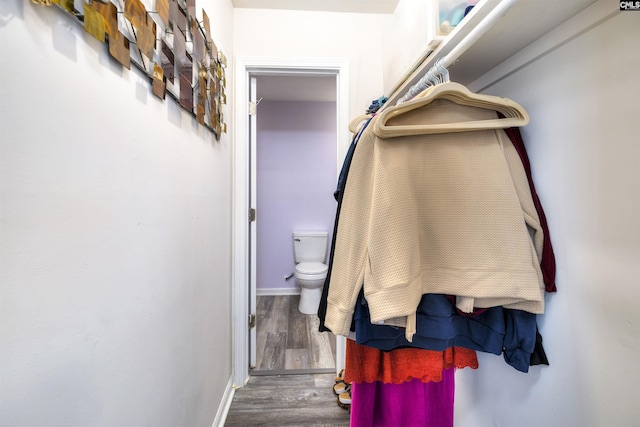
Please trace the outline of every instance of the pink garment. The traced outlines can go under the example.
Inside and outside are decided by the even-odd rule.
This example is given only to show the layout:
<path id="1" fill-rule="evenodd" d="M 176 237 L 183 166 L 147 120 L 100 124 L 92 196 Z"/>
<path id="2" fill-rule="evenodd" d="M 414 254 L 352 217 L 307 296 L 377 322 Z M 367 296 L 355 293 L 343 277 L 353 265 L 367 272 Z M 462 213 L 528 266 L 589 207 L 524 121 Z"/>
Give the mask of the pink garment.
<path id="1" fill-rule="evenodd" d="M 365 383 L 352 383 L 351 388 L 352 398 L 350 420 L 350 427 L 416 427 L 420 426 L 437 427 L 453 427 L 455 379 L 454 378 L 455 368 L 443 370 L 442 381 L 424 383 L 417 379 L 399 384 L 377 382 Z"/>

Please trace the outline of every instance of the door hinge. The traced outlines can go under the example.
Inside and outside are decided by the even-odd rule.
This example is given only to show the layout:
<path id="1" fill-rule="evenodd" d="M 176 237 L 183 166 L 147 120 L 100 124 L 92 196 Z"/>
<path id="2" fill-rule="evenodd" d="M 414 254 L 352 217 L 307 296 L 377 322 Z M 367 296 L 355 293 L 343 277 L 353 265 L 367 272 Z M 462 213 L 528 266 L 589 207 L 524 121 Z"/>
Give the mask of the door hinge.
<path id="1" fill-rule="evenodd" d="M 254 208 L 250 208 L 249 211 L 249 222 L 252 222 L 256 220 L 256 210 Z"/>
<path id="2" fill-rule="evenodd" d="M 252 315 L 249 315 L 248 323 L 249 325 L 249 329 L 256 327 L 256 315 L 254 314 L 250 314 Z"/>
<path id="3" fill-rule="evenodd" d="M 257 102 L 249 102 L 249 115 L 252 116 L 256 115 L 257 109 Z"/>

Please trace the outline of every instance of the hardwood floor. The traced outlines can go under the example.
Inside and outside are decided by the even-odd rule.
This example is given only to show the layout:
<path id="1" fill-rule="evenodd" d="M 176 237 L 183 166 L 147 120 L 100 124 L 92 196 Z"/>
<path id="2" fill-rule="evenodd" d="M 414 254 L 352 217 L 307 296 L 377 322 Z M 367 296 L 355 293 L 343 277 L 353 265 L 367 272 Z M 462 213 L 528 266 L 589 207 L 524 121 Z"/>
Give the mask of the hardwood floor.
<path id="1" fill-rule="evenodd" d="M 345 427 L 349 426 L 349 411 L 339 407 L 337 403 L 337 398 L 332 388 L 335 383 L 335 374 L 324 374 L 283 375 L 273 376 L 251 376 L 246 386 L 236 390 L 224 425 L 231 426 L 322 426 Z"/>
<path id="2" fill-rule="evenodd" d="M 304 315 L 297 310 L 299 296 L 259 296 L 257 300 L 257 361 L 246 386 L 236 389 L 224 426 L 320 426 L 349 427 L 349 411 L 339 407 L 333 388 L 335 381 L 335 335 L 328 332 L 318 333 L 319 322 L 316 315 Z M 310 373 L 319 371 L 328 369 L 332 373 Z M 284 375 L 295 371 L 295 375 Z"/>
<path id="3" fill-rule="evenodd" d="M 319 321 L 316 315 L 306 315 L 298 312 L 299 295 L 286 295 L 284 296 L 258 296 L 256 311 L 257 324 L 257 336 L 256 340 L 257 352 L 256 366 L 251 375 L 266 374 L 270 372 L 281 373 L 291 370 L 299 371 L 310 370 L 335 369 L 335 336 L 329 332 L 318 332 Z"/>

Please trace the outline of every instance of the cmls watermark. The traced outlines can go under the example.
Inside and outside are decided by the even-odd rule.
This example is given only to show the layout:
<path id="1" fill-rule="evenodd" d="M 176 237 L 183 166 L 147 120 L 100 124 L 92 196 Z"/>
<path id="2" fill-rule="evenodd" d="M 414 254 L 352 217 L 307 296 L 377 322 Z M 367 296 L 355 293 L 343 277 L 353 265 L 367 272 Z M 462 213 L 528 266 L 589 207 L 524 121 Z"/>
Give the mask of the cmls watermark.
<path id="1" fill-rule="evenodd" d="M 631 10 L 640 11 L 640 1 L 620 1 L 620 8 L 621 12 L 623 10 L 627 11 Z"/>

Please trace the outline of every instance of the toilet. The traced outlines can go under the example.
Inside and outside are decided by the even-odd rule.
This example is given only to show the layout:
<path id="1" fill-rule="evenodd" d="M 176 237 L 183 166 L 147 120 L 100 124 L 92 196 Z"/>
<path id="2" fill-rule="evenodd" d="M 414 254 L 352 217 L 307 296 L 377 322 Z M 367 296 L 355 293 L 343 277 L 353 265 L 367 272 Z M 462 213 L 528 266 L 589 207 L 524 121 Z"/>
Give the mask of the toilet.
<path id="1" fill-rule="evenodd" d="M 328 267 L 325 263 L 327 248 L 328 232 L 300 231 L 302 232 L 293 232 L 294 256 L 296 265 L 294 272 L 295 281 L 301 288 L 300 301 L 298 307 L 299 311 L 304 314 L 317 314 L 325 279 L 327 275 Z"/>

